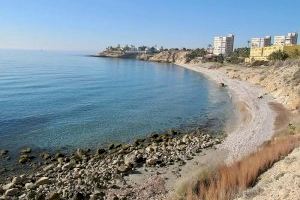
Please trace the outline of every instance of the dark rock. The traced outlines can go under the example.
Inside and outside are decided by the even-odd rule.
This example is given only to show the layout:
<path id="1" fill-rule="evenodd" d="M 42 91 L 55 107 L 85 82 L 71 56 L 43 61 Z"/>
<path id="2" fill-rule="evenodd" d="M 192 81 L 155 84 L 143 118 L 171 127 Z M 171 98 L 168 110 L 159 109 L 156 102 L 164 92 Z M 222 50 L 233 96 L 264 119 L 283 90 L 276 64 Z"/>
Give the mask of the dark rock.
<path id="1" fill-rule="evenodd" d="M 46 195 L 46 200 L 60 200 L 60 195 L 58 193 L 54 192 L 49 192 L 51 193 L 48 193 L 47 197 Z"/>
<path id="2" fill-rule="evenodd" d="M 8 196 L 15 196 L 19 194 L 20 190 L 17 188 L 13 188 L 6 190 L 5 195 Z"/>
<path id="3" fill-rule="evenodd" d="M 27 154 L 23 154 L 25 155 L 21 155 L 18 162 L 21 164 L 24 164 L 28 162 L 33 158 Z"/>
<path id="4" fill-rule="evenodd" d="M 72 200 L 84 200 L 89 198 L 85 198 L 87 197 L 83 194 L 79 192 L 76 192 L 73 197 Z"/>
<path id="5" fill-rule="evenodd" d="M 40 154 L 40 156 L 43 160 L 47 160 L 51 158 L 50 154 L 46 152 L 44 152 Z"/>
<path id="6" fill-rule="evenodd" d="M 5 156 L 7 155 L 9 151 L 7 150 L 0 149 L 0 157 Z"/>
<path id="7" fill-rule="evenodd" d="M 115 145 L 114 144 L 110 144 L 108 148 L 110 150 L 114 149 L 115 147 Z"/>
<path id="8" fill-rule="evenodd" d="M 59 152 L 55 154 L 55 159 L 61 158 L 65 157 L 65 155 Z"/>
<path id="9" fill-rule="evenodd" d="M 98 149 L 97 148 L 97 153 L 98 155 L 102 155 L 102 154 L 106 153 L 106 150 L 102 148 Z"/>

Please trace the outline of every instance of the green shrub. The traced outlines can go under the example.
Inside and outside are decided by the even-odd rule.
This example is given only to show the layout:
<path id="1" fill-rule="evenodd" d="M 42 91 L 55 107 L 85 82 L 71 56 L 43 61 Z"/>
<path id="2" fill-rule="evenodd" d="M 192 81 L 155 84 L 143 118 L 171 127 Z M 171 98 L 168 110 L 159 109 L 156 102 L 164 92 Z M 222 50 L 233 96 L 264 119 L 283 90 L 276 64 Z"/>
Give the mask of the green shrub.
<path id="1" fill-rule="evenodd" d="M 200 48 L 202 49 L 198 48 L 194 50 L 193 50 L 186 55 L 186 59 L 188 63 L 189 62 L 194 59 L 198 57 L 202 57 L 206 55 L 207 53 L 206 49 L 202 48 Z"/>
<path id="2" fill-rule="evenodd" d="M 289 56 L 286 52 L 279 50 L 277 51 L 276 51 L 269 55 L 268 58 L 270 60 L 287 60 L 285 59 L 289 58 Z"/>

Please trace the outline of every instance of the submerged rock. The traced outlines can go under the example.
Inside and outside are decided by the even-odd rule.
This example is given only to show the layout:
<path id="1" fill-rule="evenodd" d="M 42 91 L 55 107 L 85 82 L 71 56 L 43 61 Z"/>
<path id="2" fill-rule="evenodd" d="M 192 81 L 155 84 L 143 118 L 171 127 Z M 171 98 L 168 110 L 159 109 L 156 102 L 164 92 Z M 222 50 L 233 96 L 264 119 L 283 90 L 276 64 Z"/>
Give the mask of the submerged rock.
<path id="1" fill-rule="evenodd" d="M 28 154 L 32 152 L 32 149 L 28 147 L 23 149 L 19 152 L 22 154 Z"/>

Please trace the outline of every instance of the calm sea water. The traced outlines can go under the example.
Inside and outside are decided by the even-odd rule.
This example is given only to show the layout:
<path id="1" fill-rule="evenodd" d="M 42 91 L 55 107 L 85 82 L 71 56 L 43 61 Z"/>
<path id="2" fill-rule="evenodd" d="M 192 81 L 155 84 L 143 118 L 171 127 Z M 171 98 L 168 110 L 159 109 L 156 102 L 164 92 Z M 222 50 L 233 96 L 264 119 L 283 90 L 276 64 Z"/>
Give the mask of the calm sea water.
<path id="1" fill-rule="evenodd" d="M 216 130 L 222 129 L 227 118 L 231 111 L 232 107 L 227 90 L 208 80 L 198 73 L 187 70 L 172 64 L 162 64 L 133 60 L 87 57 L 72 53 L 60 53 L 54 52 L 0 50 L 0 149 L 17 150 L 25 146 L 30 146 L 34 148 L 47 149 L 86 147 L 94 147 L 113 142 L 126 142 L 136 138 L 145 136 L 152 132 L 161 131 L 171 128 L 194 126 L 209 126 Z"/>

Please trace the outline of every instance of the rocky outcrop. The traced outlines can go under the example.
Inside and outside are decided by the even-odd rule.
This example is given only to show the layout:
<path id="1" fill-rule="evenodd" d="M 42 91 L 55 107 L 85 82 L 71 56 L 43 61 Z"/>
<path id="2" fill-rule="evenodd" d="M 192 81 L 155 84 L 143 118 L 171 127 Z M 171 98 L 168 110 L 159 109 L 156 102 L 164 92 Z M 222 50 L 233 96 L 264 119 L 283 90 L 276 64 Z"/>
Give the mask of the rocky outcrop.
<path id="1" fill-rule="evenodd" d="M 164 51 L 154 55 L 147 60 L 151 61 L 158 62 L 183 64 L 186 63 L 186 56 L 189 52 L 190 51 L 178 50 L 171 50 L 167 51 Z"/>

